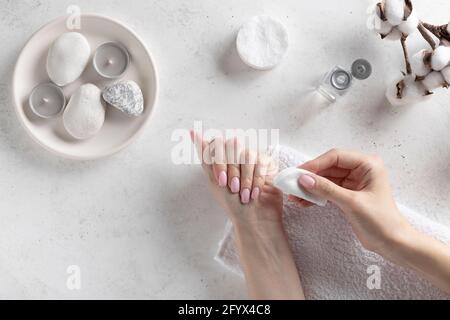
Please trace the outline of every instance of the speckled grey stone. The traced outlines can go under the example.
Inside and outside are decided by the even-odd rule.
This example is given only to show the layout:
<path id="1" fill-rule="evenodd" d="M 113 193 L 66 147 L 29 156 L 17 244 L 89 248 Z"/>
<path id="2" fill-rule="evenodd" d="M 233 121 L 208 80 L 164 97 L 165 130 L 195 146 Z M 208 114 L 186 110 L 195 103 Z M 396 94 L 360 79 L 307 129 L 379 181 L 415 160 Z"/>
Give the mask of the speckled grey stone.
<path id="1" fill-rule="evenodd" d="M 103 91 L 102 96 L 105 101 L 109 104 L 130 116 L 138 116 L 142 114 L 144 109 L 144 105 L 143 96 L 142 92 L 140 88 L 134 81 L 127 80 L 118 82 L 106 87 Z"/>

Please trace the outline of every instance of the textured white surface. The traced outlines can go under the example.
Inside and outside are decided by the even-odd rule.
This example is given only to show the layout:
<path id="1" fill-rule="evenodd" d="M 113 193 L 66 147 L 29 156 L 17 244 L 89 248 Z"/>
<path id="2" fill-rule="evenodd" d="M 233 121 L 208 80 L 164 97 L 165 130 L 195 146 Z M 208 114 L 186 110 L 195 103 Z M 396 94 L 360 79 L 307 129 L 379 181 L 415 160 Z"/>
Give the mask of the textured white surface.
<path id="1" fill-rule="evenodd" d="M 195 119 L 203 120 L 205 127 L 230 128 L 281 128 L 281 143 L 300 149 L 312 157 L 333 147 L 351 148 L 382 155 L 389 170 L 393 186 L 399 201 L 437 221 L 450 225 L 450 141 L 450 92 L 441 90 L 425 104 L 395 109 L 388 108 L 384 97 L 386 80 L 397 75 L 402 65 L 402 54 L 400 44 L 380 40 L 365 28 L 368 3 L 358 0 L 284 1 L 280 2 L 248 0 L 212 1 L 143 0 L 127 1 L 0 1 L 0 36 L 7 45 L 0 52 L 0 246 L 0 297 L 53 298 L 245 298 L 245 287 L 241 279 L 222 269 L 212 258 L 222 235 L 225 217 L 210 197 L 200 168 L 172 165 L 171 160 L 171 133 L 176 128 L 191 128 Z M 41 25 L 65 12 L 67 5 L 79 4 L 83 11 L 109 15 L 126 23 L 140 35 L 153 53 L 159 69 L 161 88 L 157 109 L 145 133 L 129 148 L 109 159 L 91 162 L 76 162 L 59 159 L 35 145 L 20 126 L 15 116 L 10 96 L 10 80 L 16 57 L 27 38 Z M 267 14 L 279 19 L 289 30 L 291 45 L 283 65 L 267 73 L 253 71 L 243 65 L 234 49 L 237 29 L 252 16 Z M 349 66 L 354 58 L 365 57 L 373 63 L 375 73 L 368 81 L 356 83 L 353 91 L 331 107 L 322 107 L 311 94 L 311 86 L 335 64 Z M 446 0 L 415 0 L 416 7 L 425 21 L 447 22 L 450 3 Z M 66 288 L 66 268 L 73 264 L 81 266 L 82 290 L 72 292 Z M 426 45 L 416 35 L 411 43 L 411 52 L 416 51 Z"/>

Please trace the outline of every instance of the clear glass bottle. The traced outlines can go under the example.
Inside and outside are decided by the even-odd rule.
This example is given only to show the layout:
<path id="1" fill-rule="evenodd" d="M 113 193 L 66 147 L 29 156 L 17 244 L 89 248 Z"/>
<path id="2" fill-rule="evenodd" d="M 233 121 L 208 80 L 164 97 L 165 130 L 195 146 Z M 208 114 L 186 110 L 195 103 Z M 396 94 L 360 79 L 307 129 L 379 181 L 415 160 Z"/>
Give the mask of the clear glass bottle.
<path id="1" fill-rule="evenodd" d="M 346 94 L 349 90 L 353 83 L 353 79 L 364 80 L 370 77 L 372 70 L 371 64 L 367 60 L 359 59 L 354 61 L 351 67 L 351 71 L 348 71 L 344 68 L 340 66 L 336 66 L 328 72 L 325 76 L 317 89 L 317 91 L 325 97 L 328 101 L 332 103 L 336 101 L 338 97 Z"/>

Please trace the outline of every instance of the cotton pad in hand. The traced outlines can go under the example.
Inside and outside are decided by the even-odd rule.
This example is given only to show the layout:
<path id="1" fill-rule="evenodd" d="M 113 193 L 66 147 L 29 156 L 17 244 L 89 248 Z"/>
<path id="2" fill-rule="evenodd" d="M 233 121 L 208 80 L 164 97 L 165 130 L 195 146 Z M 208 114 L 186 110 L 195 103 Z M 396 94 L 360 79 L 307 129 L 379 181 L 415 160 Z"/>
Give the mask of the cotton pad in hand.
<path id="1" fill-rule="evenodd" d="M 293 195 L 302 199 L 306 200 L 319 206 L 325 206 L 328 201 L 305 191 L 301 188 L 298 181 L 301 176 L 305 174 L 311 174 L 310 172 L 305 170 L 293 167 L 294 168 L 289 168 L 282 171 L 275 177 L 274 182 L 274 186 L 279 189 L 286 194 Z"/>
<path id="2" fill-rule="evenodd" d="M 288 35 L 285 27 L 279 22 L 268 16 L 256 16 L 240 28 L 236 41 L 236 44 L 238 53 L 243 62 L 253 68 L 261 70 L 267 70 L 279 65 L 286 53 L 288 48 Z"/>

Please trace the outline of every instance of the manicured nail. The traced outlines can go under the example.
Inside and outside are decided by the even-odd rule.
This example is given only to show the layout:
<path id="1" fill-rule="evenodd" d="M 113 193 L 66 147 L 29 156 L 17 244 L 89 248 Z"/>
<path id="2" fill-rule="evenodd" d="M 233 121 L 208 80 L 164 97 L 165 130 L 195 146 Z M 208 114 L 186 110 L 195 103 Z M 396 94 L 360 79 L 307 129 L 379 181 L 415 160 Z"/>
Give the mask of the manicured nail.
<path id="1" fill-rule="evenodd" d="M 238 193 L 240 189 L 240 179 L 237 177 L 233 177 L 231 181 L 230 188 L 232 192 L 233 193 Z"/>
<path id="2" fill-rule="evenodd" d="M 250 189 L 246 188 L 241 191 L 241 199 L 242 203 L 247 204 L 249 203 L 250 199 Z"/>
<path id="3" fill-rule="evenodd" d="M 299 181 L 300 185 L 306 188 L 306 189 L 310 189 L 314 188 L 314 187 L 316 183 L 315 179 L 308 175 L 302 175 L 301 177 L 300 175 Z"/>
<path id="4" fill-rule="evenodd" d="M 227 175 L 225 171 L 221 171 L 219 174 L 218 180 L 220 188 L 221 187 L 226 187 L 227 185 Z"/>
<path id="5" fill-rule="evenodd" d="M 251 195 L 251 197 L 253 200 L 257 200 L 259 198 L 260 192 L 260 188 L 258 187 L 254 187 L 256 188 L 253 188 Z"/>

